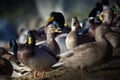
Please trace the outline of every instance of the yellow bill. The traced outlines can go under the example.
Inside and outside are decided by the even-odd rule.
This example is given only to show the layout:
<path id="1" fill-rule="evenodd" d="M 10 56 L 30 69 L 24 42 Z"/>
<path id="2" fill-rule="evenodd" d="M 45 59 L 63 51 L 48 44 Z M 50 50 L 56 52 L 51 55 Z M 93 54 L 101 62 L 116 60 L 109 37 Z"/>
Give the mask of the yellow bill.
<path id="1" fill-rule="evenodd" d="M 50 17 L 47 21 L 47 23 L 48 23 L 54 20 L 54 17 Z"/>
<path id="2" fill-rule="evenodd" d="M 63 32 L 57 29 L 55 29 L 55 32 L 60 33 L 61 33 Z"/>
<path id="3" fill-rule="evenodd" d="M 28 37 L 28 44 L 32 44 L 32 38 L 30 37 Z"/>
<path id="4" fill-rule="evenodd" d="M 99 18 L 102 22 L 104 19 L 103 20 L 103 15 L 100 15 Z"/>

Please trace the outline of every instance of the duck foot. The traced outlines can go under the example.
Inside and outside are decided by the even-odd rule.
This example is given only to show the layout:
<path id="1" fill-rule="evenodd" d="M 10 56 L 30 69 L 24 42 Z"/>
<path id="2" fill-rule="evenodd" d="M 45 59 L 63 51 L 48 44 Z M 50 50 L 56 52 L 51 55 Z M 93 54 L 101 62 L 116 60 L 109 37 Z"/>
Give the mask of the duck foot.
<path id="1" fill-rule="evenodd" d="M 34 80 L 36 80 L 38 78 L 37 71 L 36 69 L 34 72 Z"/>
<path id="2" fill-rule="evenodd" d="M 44 79 L 46 70 L 42 70 L 42 79 Z"/>

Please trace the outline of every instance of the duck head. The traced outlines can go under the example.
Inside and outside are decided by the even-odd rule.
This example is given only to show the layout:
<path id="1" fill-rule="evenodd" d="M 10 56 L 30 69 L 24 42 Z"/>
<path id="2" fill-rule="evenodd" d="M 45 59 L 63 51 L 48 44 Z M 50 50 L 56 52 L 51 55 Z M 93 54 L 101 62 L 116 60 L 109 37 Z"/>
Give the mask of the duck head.
<path id="1" fill-rule="evenodd" d="M 14 54 L 16 59 L 17 57 L 18 45 L 15 39 L 10 39 L 9 46 L 10 44 L 10 52 L 11 50 Z"/>
<path id="2" fill-rule="evenodd" d="M 72 17 L 71 27 L 73 31 L 79 29 L 81 29 L 79 21 L 77 17 L 75 16 L 76 17 Z"/>
<path id="3" fill-rule="evenodd" d="M 36 43 L 36 39 L 32 32 L 33 31 L 29 31 L 27 35 L 27 40 L 26 44 L 29 45 L 33 45 L 34 47 Z"/>
<path id="4" fill-rule="evenodd" d="M 100 16 L 99 16 L 101 21 L 104 22 L 109 23 L 107 24 L 111 24 L 113 20 L 114 16 L 113 10 L 109 9 L 107 10 L 105 10 L 101 12 Z"/>
<path id="5" fill-rule="evenodd" d="M 47 25 L 51 24 L 55 25 L 55 27 L 60 31 L 61 29 L 62 31 L 65 23 L 65 20 L 63 14 L 59 12 L 51 12 L 50 17 L 47 21 Z"/>

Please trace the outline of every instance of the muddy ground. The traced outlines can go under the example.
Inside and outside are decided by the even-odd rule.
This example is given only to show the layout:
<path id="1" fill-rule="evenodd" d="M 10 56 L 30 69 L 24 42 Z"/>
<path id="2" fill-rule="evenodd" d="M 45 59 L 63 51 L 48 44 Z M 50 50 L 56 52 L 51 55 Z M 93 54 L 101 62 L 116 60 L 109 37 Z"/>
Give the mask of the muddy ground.
<path id="1" fill-rule="evenodd" d="M 74 69 L 70 68 L 60 67 L 56 69 L 51 69 L 51 70 L 46 72 L 46 75 L 44 79 L 41 79 L 41 75 L 39 72 L 39 76 L 38 79 L 35 80 L 120 80 L 120 49 L 116 49 L 114 52 L 112 59 L 111 58 L 110 62 L 108 62 L 102 65 L 95 67 L 93 67 L 93 68 L 89 70 L 89 72 L 82 76 L 81 76 L 79 67 L 78 69 Z M 32 73 L 26 75 L 22 77 L 17 78 L 5 77 L 1 77 L 0 80 L 34 80 L 33 77 L 33 72 L 30 72 Z"/>

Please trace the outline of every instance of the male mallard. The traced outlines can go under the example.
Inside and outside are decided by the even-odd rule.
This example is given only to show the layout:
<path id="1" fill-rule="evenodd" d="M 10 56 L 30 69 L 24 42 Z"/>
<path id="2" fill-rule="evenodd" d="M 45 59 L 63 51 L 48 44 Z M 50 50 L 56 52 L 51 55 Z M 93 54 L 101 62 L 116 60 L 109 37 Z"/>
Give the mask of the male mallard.
<path id="1" fill-rule="evenodd" d="M 68 26 L 66 26 L 64 16 L 61 12 L 53 12 L 55 11 L 51 12 L 50 17 L 47 22 L 47 25 L 51 24 L 55 25 L 55 26 L 59 32 L 60 31 L 62 32 L 60 33 L 55 33 L 55 39 L 58 44 L 60 48 L 60 53 L 64 52 L 68 50 L 65 44 L 65 41 L 67 33 L 69 33 L 71 28 Z"/>
<path id="2" fill-rule="evenodd" d="M 72 20 L 71 26 L 71 30 L 69 34 L 67 35 L 66 40 L 66 45 L 68 49 L 71 49 L 83 43 L 87 42 L 94 41 L 94 38 L 91 37 L 87 34 L 81 34 L 80 36 L 78 32 L 81 28 L 79 22 L 77 18 L 78 17 L 73 17 Z"/>
<path id="3" fill-rule="evenodd" d="M 17 53 L 14 54 L 17 54 L 17 57 L 19 61 L 29 67 L 35 71 L 34 74 L 34 78 L 38 77 L 37 76 L 37 71 L 42 71 L 42 78 L 44 78 L 45 72 L 47 70 L 60 59 L 55 56 L 60 53 L 59 46 L 58 47 L 57 43 L 55 43 L 54 37 L 54 33 L 56 29 L 51 23 L 50 26 L 49 24 L 46 30 L 47 34 L 47 40 L 48 46 L 44 46 L 40 45 L 36 46 L 35 43 L 35 39 L 33 35 L 30 33 L 32 32 L 28 32 L 28 38 L 27 43 L 26 43 L 22 45 L 18 45 L 18 48 Z M 9 43 L 11 43 L 11 47 L 13 45 L 17 45 L 13 43 L 15 43 L 15 40 L 13 40 Z M 17 47 L 12 47 L 14 48 L 15 48 Z M 17 49 L 12 49 L 15 50 Z"/>
<path id="4" fill-rule="evenodd" d="M 82 44 L 78 46 L 73 49 L 68 51 L 68 53 L 67 51 L 65 56 L 65 53 L 63 53 L 59 55 L 62 59 L 59 61 L 62 61 L 62 65 L 64 66 L 76 68 L 76 67 L 80 67 L 82 75 L 84 70 L 85 71 L 94 66 L 100 65 L 104 63 L 110 59 L 112 55 L 112 52 L 113 48 L 111 44 L 109 43 L 105 37 L 105 35 L 109 30 L 110 32 L 110 28 L 106 25 L 108 25 L 107 23 L 103 23 L 103 24 L 97 27 L 95 31 L 95 38 L 96 42 L 93 42 Z"/>
<path id="5" fill-rule="evenodd" d="M 55 27 L 60 31 L 62 31 L 62 33 L 68 33 L 70 31 L 70 27 L 66 26 L 65 25 L 65 21 L 64 16 L 61 12 L 57 12 L 53 11 L 54 12 L 51 12 L 50 16 L 47 22 L 47 25 L 57 23 L 59 25 Z"/>

